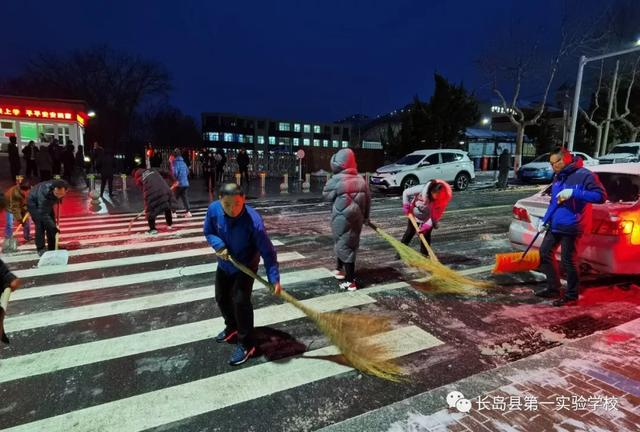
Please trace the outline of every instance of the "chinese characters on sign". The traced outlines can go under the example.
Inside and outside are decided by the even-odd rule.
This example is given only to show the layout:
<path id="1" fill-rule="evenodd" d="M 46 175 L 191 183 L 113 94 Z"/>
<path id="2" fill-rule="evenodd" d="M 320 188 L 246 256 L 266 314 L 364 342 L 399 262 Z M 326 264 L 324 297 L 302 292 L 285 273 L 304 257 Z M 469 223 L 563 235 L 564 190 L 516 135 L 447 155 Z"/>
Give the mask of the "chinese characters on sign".
<path id="1" fill-rule="evenodd" d="M 72 112 L 55 110 L 57 111 L 40 109 L 9 107 L 0 107 L 0 115 L 16 117 L 38 118 L 47 119 L 65 120 L 70 121 L 74 119 Z"/>
<path id="2" fill-rule="evenodd" d="M 528 395 L 523 396 L 512 396 L 508 397 L 498 396 L 478 396 L 476 399 L 477 409 L 480 411 L 486 410 L 509 411 L 536 411 L 543 406 L 552 406 L 557 411 L 567 410 L 576 411 L 595 411 L 600 409 L 610 411 L 617 410 L 618 399 L 616 397 L 600 396 L 592 396 L 586 397 L 573 395 L 572 397 L 564 396 L 557 396 L 554 401 L 539 401 L 536 396 Z"/>

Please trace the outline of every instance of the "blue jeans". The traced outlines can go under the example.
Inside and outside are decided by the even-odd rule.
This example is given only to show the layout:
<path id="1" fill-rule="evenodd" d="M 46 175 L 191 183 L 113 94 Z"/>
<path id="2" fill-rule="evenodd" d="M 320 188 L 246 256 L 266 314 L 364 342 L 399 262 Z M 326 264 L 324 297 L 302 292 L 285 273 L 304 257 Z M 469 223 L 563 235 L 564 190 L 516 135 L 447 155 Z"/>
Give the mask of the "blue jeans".
<path id="1" fill-rule="evenodd" d="M 5 234 L 5 238 L 12 238 L 13 234 L 14 221 L 14 217 L 12 213 L 6 210 L 6 219 Z M 23 236 L 25 240 L 31 240 L 30 227 L 30 220 L 31 219 L 27 218 L 23 225 Z"/>

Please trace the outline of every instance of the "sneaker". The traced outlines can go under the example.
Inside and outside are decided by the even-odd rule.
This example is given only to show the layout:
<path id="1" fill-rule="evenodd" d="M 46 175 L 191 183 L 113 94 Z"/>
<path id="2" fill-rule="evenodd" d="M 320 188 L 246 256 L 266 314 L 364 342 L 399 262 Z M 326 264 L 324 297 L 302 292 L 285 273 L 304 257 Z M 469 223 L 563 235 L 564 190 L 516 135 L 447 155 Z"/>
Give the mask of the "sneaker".
<path id="1" fill-rule="evenodd" d="M 166 229 L 170 231 L 171 231 L 175 228 L 171 225 L 166 225 Z"/>
<path id="2" fill-rule="evenodd" d="M 189 211 L 188 211 L 182 216 L 186 218 L 191 218 L 192 216 L 191 212 Z"/>
<path id="3" fill-rule="evenodd" d="M 551 304 L 555 307 L 570 306 L 577 306 L 578 302 L 578 299 L 564 297 L 556 300 Z"/>
<path id="4" fill-rule="evenodd" d="M 345 274 L 343 271 L 339 270 L 335 270 L 334 269 L 333 274 L 335 278 L 335 279 L 340 280 L 344 280 L 345 278 Z"/>
<path id="5" fill-rule="evenodd" d="M 355 282 L 352 282 L 347 281 L 343 282 L 339 285 L 341 289 L 349 291 L 353 291 L 357 290 L 357 286 Z"/>
<path id="6" fill-rule="evenodd" d="M 40 249 L 36 251 L 38 252 L 37 253 L 40 258 L 46 251 L 46 249 Z"/>
<path id="7" fill-rule="evenodd" d="M 248 360 L 255 352 L 255 347 L 247 348 L 241 344 L 237 344 L 235 349 L 229 361 L 229 365 L 234 366 L 240 365 Z"/>
<path id="8" fill-rule="evenodd" d="M 147 231 L 146 234 L 151 236 L 153 235 L 157 235 L 158 233 L 158 231 L 154 229 Z"/>
<path id="9" fill-rule="evenodd" d="M 229 330 L 225 329 L 219 333 L 215 338 L 216 343 L 231 342 L 237 335 L 237 330 Z"/>

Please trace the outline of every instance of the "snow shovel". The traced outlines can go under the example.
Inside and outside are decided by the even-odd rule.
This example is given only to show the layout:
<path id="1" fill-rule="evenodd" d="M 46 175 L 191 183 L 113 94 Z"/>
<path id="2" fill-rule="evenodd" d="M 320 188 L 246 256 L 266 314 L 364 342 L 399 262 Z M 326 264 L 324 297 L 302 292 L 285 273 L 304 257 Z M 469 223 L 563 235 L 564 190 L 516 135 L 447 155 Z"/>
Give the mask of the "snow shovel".
<path id="1" fill-rule="evenodd" d="M 6 287 L 0 296 L 0 340 L 8 345 L 10 343 L 8 338 L 4 330 L 4 319 L 6 315 L 8 304 L 12 290 L 10 287 Z"/>
<path id="2" fill-rule="evenodd" d="M 38 267 L 52 266 L 67 265 L 69 256 L 68 250 L 64 249 L 62 250 L 58 249 L 59 247 L 59 229 L 55 236 L 55 250 L 45 252 L 40 258 L 38 263 Z M 59 203 L 58 205 L 58 224 L 56 228 L 58 228 L 59 224 Z"/>
<path id="3" fill-rule="evenodd" d="M 423 234 L 420 233 L 418 225 L 414 215 L 410 213 L 407 216 L 413 225 L 417 235 L 429 254 L 429 257 L 438 263 L 440 262 L 436 255 L 427 241 Z"/>
<path id="4" fill-rule="evenodd" d="M 12 253 L 17 251 L 18 242 L 16 238 L 15 238 L 19 228 L 23 225 L 29 216 L 28 211 L 18 225 L 14 230 L 13 235 L 9 238 L 5 239 L 2 248 L 2 253 Z"/>

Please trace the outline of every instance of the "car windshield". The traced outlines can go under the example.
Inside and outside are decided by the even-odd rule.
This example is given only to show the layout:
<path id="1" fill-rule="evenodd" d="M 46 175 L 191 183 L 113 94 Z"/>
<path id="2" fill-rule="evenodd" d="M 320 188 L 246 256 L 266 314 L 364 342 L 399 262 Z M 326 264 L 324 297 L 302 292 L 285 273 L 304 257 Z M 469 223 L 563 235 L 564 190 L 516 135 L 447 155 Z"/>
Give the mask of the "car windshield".
<path id="1" fill-rule="evenodd" d="M 612 149 L 610 153 L 613 154 L 627 153 L 636 154 L 638 151 L 638 146 L 617 146 Z"/>
<path id="2" fill-rule="evenodd" d="M 640 177 L 639 175 L 599 172 L 598 177 L 604 186 L 607 193 L 608 202 L 633 202 L 637 201 L 640 188 Z"/>
<path id="3" fill-rule="evenodd" d="M 544 153 L 546 154 L 543 154 L 534 159 L 532 162 L 549 162 L 549 158 L 550 154 L 548 153 Z"/>
<path id="4" fill-rule="evenodd" d="M 395 164 L 402 165 L 413 165 L 419 163 L 424 157 L 424 155 L 407 155 L 395 162 Z"/>

